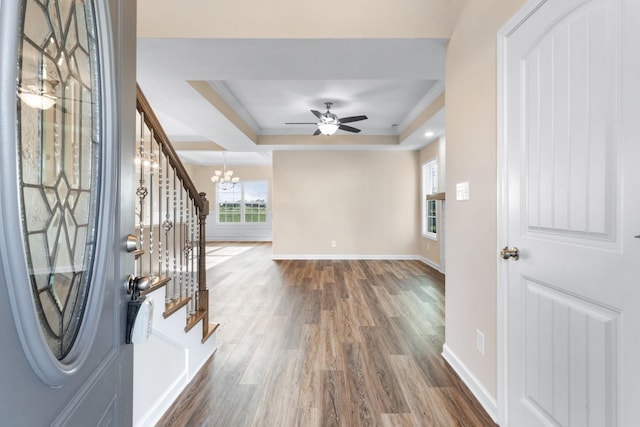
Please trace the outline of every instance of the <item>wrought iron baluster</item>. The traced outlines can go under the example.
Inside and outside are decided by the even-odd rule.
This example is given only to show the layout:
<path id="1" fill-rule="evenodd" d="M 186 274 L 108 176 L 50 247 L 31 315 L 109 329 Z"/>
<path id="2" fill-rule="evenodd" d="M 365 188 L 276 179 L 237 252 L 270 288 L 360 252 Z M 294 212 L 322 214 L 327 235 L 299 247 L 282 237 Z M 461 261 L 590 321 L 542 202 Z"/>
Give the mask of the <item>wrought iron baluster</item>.
<path id="1" fill-rule="evenodd" d="M 140 168 L 139 186 L 135 192 L 139 199 L 139 240 L 141 249 L 144 249 L 145 237 L 144 238 L 145 230 L 145 199 L 148 194 L 148 190 L 145 186 L 144 163 L 145 150 L 144 131 L 145 126 L 144 117 L 144 113 L 140 113 L 140 138 L 138 152 L 138 157 L 136 161 Z M 138 261 L 139 267 L 139 274 L 143 275 L 143 259 L 141 256 Z"/>
<path id="2" fill-rule="evenodd" d="M 165 220 L 163 223 L 163 228 L 165 232 L 165 273 L 168 278 L 170 275 L 170 257 L 169 244 L 170 232 L 174 225 L 170 215 L 170 189 L 169 160 L 167 156 L 165 156 L 165 160 L 166 180 L 165 184 L 166 208 Z M 173 288 L 175 285 L 174 280 L 168 281 L 165 299 L 166 303 L 169 303 L 173 294 Z"/>
<path id="3" fill-rule="evenodd" d="M 158 266 L 158 277 L 164 277 L 162 273 L 162 263 L 164 254 L 163 247 L 163 210 L 163 172 L 163 168 L 162 159 L 163 155 L 162 150 L 162 146 L 160 142 L 156 141 L 158 144 L 157 160 L 158 178 L 158 240 L 157 244 L 158 250 L 157 258 Z"/>
<path id="4" fill-rule="evenodd" d="M 185 201 L 185 214 L 186 224 L 184 246 L 185 267 L 186 265 L 185 274 L 185 295 L 189 300 L 187 304 L 187 318 L 189 317 L 191 300 L 190 268 L 190 262 L 189 258 L 191 249 L 189 239 L 190 222 L 189 211 L 189 193 L 187 190 Z"/>
<path id="5" fill-rule="evenodd" d="M 184 243 L 186 239 L 184 228 L 184 186 L 181 180 L 180 193 L 180 254 L 180 269 L 179 298 L 183 298 L 185 296 L 184 287 L 185 272 L 184 253 Z"/>
<path id="6" fill-rule="evenodd" d="M 176 290 L 180 288 L 177 282 L 178 278 L 177 271 L 177 262 L 179 254 L 176 250 L 177 236 L 177 228 L 180 224 L 177 220 L 177 209 L 178 205 L 177 192 L 177 172 L 175 168 L 173 170 L 173 217 L 174 221 L 173 234 L 173 288 L 172 299 L 176 300 Z"/>
<path id="7" fill-rule="evenodd" d="M 149 212 L 150 216 L 149 227 L 149 275 L 153 277 L 153 255 L 154 251 L 153 247 L 154 243 L 154 234 L 153 230 L 154 226 L 154 207 L 153 203 L 154 187 L 154 163 L 155 159 L 154 154 L 154 133 L 153 129 L 150 129 L 150 153 L 148 162 L 149 166 L 149 186 L 150 190 L 149 199 Z"/>
<path id="8" fill-rule="evenodd" d="M 195 199 L 191 198 L 190 207 L 190 228 L 191 238 L 190 247 L 191 279 L 191 294 L 190 315 L 194 315 L 196 308 L 196 284 L 194 263 L 195 255 L 194 246 L 195 248 L 195 217 L 194 200 Z"/>
<path id="9" fill-rule="evenodd" d="M 200 248 L 200 238 L 199 215 L 198 208 L 196 207 L 194 201 L 193 205 L 194 215 L 194 223 L 195 237 L 193 242 L 194 248 L 193 263 L 194 261 L 194 289 L 196 290 L 195 307 L 196 312 L 200 310 L 199 303 L 199 292 L 198 292 L 200 288 L 199 283 L 200 282 L 199 278 L 200 264 L 199 266 Z"/>

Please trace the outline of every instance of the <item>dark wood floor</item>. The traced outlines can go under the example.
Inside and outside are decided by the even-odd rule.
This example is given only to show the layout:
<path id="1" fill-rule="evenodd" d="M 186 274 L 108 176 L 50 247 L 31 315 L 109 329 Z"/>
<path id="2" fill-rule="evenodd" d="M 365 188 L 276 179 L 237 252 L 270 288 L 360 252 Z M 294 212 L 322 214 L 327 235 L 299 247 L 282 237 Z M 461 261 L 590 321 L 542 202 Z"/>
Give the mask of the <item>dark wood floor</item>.
<path id="1" fill-rule="evenodd" d="M 332 426 L 491 426 L 495 425 L 440 355 L 444 338 L 444 281 L 441 275 L 418 261 L 272 261 L 270 243 L 210 245 L 208 280 L 212 303 L 212 321 L 220 323 L 217 352 L 159 422 L 158 426 L 284 427 L 293 426 L 327 427 Z"/>

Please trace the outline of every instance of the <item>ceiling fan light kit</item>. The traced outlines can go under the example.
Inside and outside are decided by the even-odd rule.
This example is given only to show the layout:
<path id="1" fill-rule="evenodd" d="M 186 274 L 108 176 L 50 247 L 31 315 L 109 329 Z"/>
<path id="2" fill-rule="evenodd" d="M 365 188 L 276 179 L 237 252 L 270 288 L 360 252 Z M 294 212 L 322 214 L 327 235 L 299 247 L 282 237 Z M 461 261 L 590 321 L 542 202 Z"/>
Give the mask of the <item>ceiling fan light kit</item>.
<path id="1" fill-rule="evenodd" d="M 320 122 L 319 124 L 318 122 L 318 128 L 323 135 L 327 135 L 327 136 L 335 134 L 339 127 L 339 124 L 333 123 L 324 123 Z"/>
<path id="2" fill-rule="evenodd" d="M 324 114 L 316 110 L 309 110 L 318 118 L 319 122 L 289 123 L 284 123 L 288 125 L 295 124 L 314 124 L 319 128 L 312 134 L 316 136 L 321 134 L 326 135 L 332 135 L 336 133 L 338 129 L 349 132 L 358 133 L 362 130 L 344 124 L 368 119 L 365 115 L 347 117 L 343 118 L 338 118 L 335 114 L 331 113 L 330 109 L 333 104 L 332 102 L 324 102 L 327 110 Z"/>

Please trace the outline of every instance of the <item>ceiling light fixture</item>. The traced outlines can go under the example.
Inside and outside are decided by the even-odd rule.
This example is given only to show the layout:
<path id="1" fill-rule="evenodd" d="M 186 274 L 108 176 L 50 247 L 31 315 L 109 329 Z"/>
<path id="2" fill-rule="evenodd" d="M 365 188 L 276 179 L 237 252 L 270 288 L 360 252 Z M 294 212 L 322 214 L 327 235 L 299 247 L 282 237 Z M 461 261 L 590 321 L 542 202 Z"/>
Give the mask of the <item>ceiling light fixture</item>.
<path id="1" fill-rule="evenodd" d="M 318 128 L 323 135 L 327 135 L 327 136 L 335 134 L 339 127 L 339 123 L 331 123 L 319 122 L 318 124 Z"/>
<path id="2" fill-rule="evenodd" d="M 217 183 L 219 187 L 223 190 L 228 190 L 234 187 L 237 182 L 241 179 L 238 177 L 233 177 L 234 171 L 226 169 L 226 157 L 227 153 L 223 151 L 223 166 L 222 170 L 215 170 L 214 174 L 211 178 L 211 180 L 214 184 Z"/>
<path id="3" fill-rule="evenodd" d="M 435 135 L 433 131 L 429 131 L 425 132 L 424 136 L 430 138 L 428 137 L 433 137 Z"/>
<path id="4" fill-rule="evenodd" d="M 335 134 L 339 127 L 341 123 L 337 116 L 329 111 L 333 104 L 330 101 L 325 103 L 327 109 L 326 113 L 320 115 L 317 117 L 321 120 L 317 124 L 319 132 L 327 136 Z"/>

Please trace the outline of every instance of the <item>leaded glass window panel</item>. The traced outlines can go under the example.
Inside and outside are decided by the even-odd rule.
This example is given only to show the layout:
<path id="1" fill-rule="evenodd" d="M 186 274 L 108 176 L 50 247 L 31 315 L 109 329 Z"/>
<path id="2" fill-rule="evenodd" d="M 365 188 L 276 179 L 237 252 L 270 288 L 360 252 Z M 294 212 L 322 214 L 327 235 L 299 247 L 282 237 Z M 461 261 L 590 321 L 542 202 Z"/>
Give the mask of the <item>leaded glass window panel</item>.
<path id="1" fill-rule="evenodd" d="M 19 174 L 23 236 L 33 298 L 43 334 L 53 355 L 59 360 L 65 359 L 72 348 L 87 308 L 87 296 L 90 288 L 97 228 L 101 157 L 100 124 L 100 88 L 95 16 L 92 2 L 88 0 L 23 0 L 18 65 L 18 108 L 17 140 L 19 151 Z"/>

